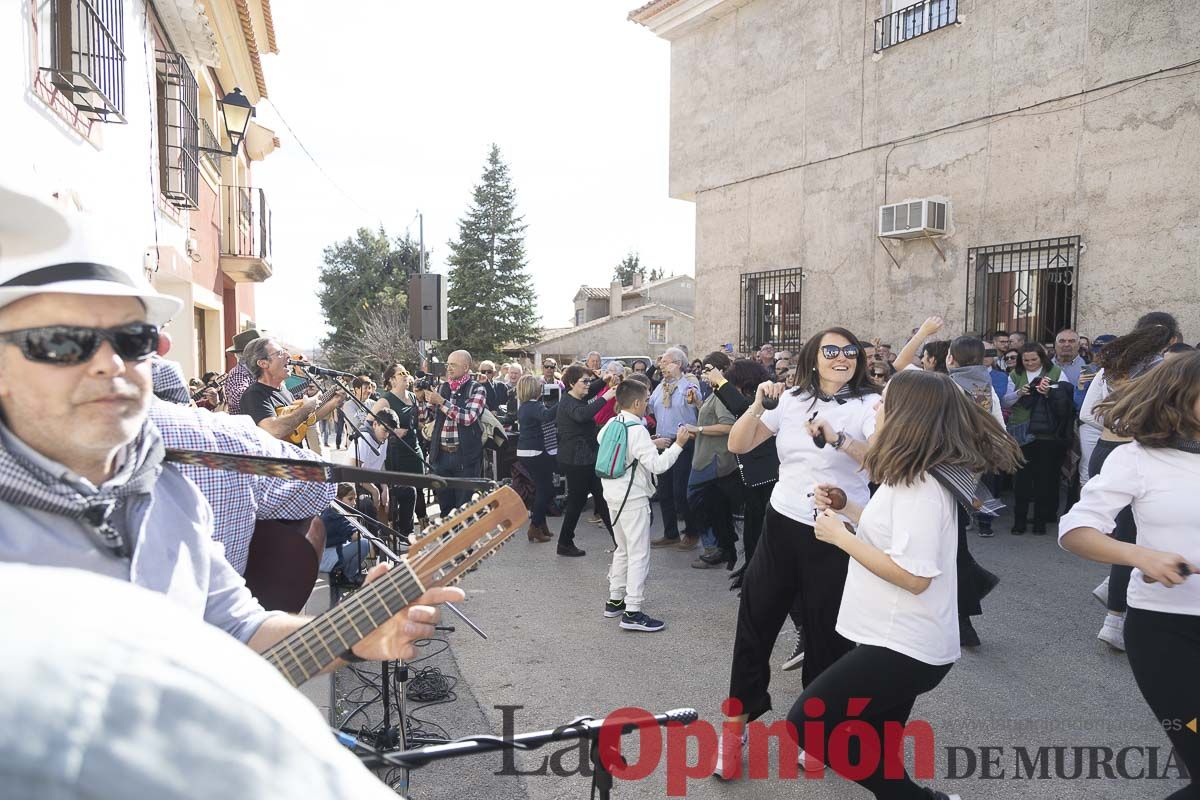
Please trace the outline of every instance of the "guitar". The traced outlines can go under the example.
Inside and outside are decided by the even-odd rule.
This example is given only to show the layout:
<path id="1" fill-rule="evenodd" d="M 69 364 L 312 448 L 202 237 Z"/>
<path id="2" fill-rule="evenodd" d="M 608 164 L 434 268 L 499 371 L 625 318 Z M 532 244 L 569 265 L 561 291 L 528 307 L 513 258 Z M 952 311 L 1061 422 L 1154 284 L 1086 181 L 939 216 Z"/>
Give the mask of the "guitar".
<path id="1" fill-rule="evenodd" d="M 494 552 L 527 521 L 529 514 L 518 494 L 506 486 L 456 510 L 449 518 L 437 520 L 411 541 L 409 550 L 391 570 L 267 650 L 263 656 L 278 669 L 292 685 L 298 687 L 330 665 L 340 656 L 401 610 L 414 602 L 430 587 L 452 585 Z"/>
<path id="2" fill-rule="evenodd" d="M 280 610 L 298 614 L 307 603 L 317 579 L 321 557 L 324 551 L 325 529 L 319 516 L 298 520 L 259 520 L 256 524 L 249 548 L 247 564 L 243 574 L 247 587 L 266 610 Z"/>
<path id="3" fill-rule="evenodd" d="M 293 432 L 284 439 L 296 445 L 301 445 L 305 440 L 307 432 L 311 426 L 317 423 L 315 412 L 301 422 Z M 332 399 L 341 390 L 335 386 L 320 394 L 317 405 L 318 410 Z M 275 414 L 277 418 L 293 411 L 304 403 L 303 399 L 288 405 L 275 407 Z"/>

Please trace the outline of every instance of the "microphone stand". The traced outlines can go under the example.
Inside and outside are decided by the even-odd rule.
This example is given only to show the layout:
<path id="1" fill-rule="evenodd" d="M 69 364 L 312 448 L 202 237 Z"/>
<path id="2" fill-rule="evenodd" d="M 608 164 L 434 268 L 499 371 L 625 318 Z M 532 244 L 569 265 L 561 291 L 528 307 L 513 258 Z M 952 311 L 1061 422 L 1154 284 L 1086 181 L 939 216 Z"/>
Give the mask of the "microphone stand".
<path id="1" fill-rule="evenodd" d="M 586 739 L 590 741 L 589 752 L 593 768 L 591 790 L 592 796 L 599 794 L 600 800 L 609 800 L 614 778 L 600 754 L 599 738 L 606 721 L 584 716 L 556 729 L 519 734 L 509 738 L 486 735 L 468 737 L 415 749 L 396 752 L 382 752 L 341 731 L 333 732 L 340 742 L 354 750 L 361 750 L 359 757 L 363 764 L 370 768 L 389 766 L 404 768 L 420 767 L 432 761 L 499 750 L 532 750 L 554 742 Z M 617 733 L 622 736 L 644 727 L 687 724 L 698 719 L 698 711 L 690 708 L 682 708 L 655 715 L 649 719 L 620 723 Z M 624 759 L 617 751 L 608 755 L 624 764 Z M 619 723 L 608 723 L 610 729 Z"/>
<path id="2" fill-rule="evenodd" d="M 314 376 L 323 376 L 338 386 L 364 413 L 367 418 L 380 424 L 389 432 L 389 436 L 397 440 L 422 462 L 423 466 L 432 474 L 434 469 L 425 459 L 422 453 L 396 434 L 397 429 L 381 419 L 364 404 L 353 391 L 348 388 L 333 371 L 307 364 L 303 369 L 310 370 Z M 368 441 L 368 445 L 374 454 L 378 455 L 378 450 L 373 441 Z M 359 437 L 365 439 L 370 437 Z"/>

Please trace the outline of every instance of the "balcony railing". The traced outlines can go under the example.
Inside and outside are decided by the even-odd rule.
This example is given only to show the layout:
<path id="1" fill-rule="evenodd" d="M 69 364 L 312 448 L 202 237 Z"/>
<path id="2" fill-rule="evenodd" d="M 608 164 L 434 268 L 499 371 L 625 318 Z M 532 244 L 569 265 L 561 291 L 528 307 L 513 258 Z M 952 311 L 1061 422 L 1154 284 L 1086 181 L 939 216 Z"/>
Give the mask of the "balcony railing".
<path id="1" fill-rule="evenodd" d="M 226 185 L 221 187 L 222 197 L 222 218 L 221 243 L 222 267 L 236 279 L 256 281 L 264 280 L 271 274 L 272 244 L 272 216 L 265 194 L 262 189 Z"/>
<path id="2" fill-rule="evenodd" d="M 123 0 L 51 0 L 50 7 L 51 20 L 49 65 L 40 68 L 50 76 L 51 83 L 86 117 L 95 121 L 125 123 L 124 111 L 126 58 L 123 51 Z"/>
<path id="3" fill-rule="evenodd" d="M 874 51 L 879 52 L 890 47 L 957 22 L 957 0 L 921 0 L 921 1 L 878 18 L 875 23 Z"/>

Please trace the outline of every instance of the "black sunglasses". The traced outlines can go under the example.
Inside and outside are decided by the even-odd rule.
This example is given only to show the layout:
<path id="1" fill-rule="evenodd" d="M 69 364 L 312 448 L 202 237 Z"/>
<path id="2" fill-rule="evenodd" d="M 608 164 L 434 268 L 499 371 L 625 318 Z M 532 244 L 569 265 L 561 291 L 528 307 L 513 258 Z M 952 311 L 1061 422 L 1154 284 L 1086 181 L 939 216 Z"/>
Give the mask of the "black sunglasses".
<path id="1" fill-rule="evenodd" d="M 155 353 L 159 347 L 160 331 L 156 325 L 144 323 L 134 323 L 107 329 L 65 325 L 30 328 L 4 332 L 0 332 L 0 340 L 18 346 L 27 360 L 39 363 L 62 365 L 75 365 L 89 361 L 100 348 L 102 342 L 107 341 L 119 357 L 126 361 L 141 361 Z"/>
<path id="2" fill-rule="evenodd" d="M 857 345 L 850 344 L 842 347 L 835 345 L 824 345 L 820 347 L 820 351 L 825 358 L 829 360 L 835 359 L 840 353 L 848 359 L 854 360 L 858 358 L 860 351 Z"/>
<path id="3" fill-rule="evenodd" d="M 1018 356 L 1014 354 L 1011 354 L 1004 357 L 1006 361 L 1016 361 L 1018 357 Z"/>

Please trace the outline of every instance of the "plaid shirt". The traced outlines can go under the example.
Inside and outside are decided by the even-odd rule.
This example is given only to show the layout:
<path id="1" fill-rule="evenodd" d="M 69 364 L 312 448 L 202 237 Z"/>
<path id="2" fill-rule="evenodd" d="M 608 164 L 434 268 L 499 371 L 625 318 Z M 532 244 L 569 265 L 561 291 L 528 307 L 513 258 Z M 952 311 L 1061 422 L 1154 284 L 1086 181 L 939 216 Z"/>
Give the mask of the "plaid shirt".
<path id="1" fill-rule="evenodd" d="M 239 362 L 235 367 L 228 372 L 224 385 L 225 394 L 228 411 L 231 415 L 241 414 L 240 401 L 243 394 L 255 380 L 249 369 Z"/>
<path id="2" fill-rule="evenodd" d="M 244 572 L 256 521 L 260 519 L 300 519 L 318 515 L 332 502 L 336 487 L 331 484 L 279 479 L 190 465 L 178 464 L 179 471 L 194 482 L 211 505 L 213 512 L 213 538 L 224 545 L 226 558 L 239 574 Z M 154 402 L 151 407 L 150 418 L 160 431 L 167 448 L 205 450 L 228 453 L 319 460 L 315 454 L 274 438 L 256 426 L 249 417 L 213 413 L 205 410 Z"/>
<path id="3" fill-rule="evenodd" d="M 154 395 L 163 401 L 184 405 L 190 405 L 191 397 L 180 365 L 156 355 L 150 358 L 152 372 L 153 390 Z"/>
<path id="4" fill-rule="evenodd" d="M 449 451 L 456 450 L 459 444 L 459 427 L 469 427 L 477 422 L 486 407 L 487 398 L 486 389 L 477 381 L 465 407 L 459 407 L 452 395 L 441 407 L 444 413 L 444 419 L 440 434 L 440 445 Z M 419 402 L 421 420 L 426 423 L 437 418 L 437 407 L 430 403 Z"/>

